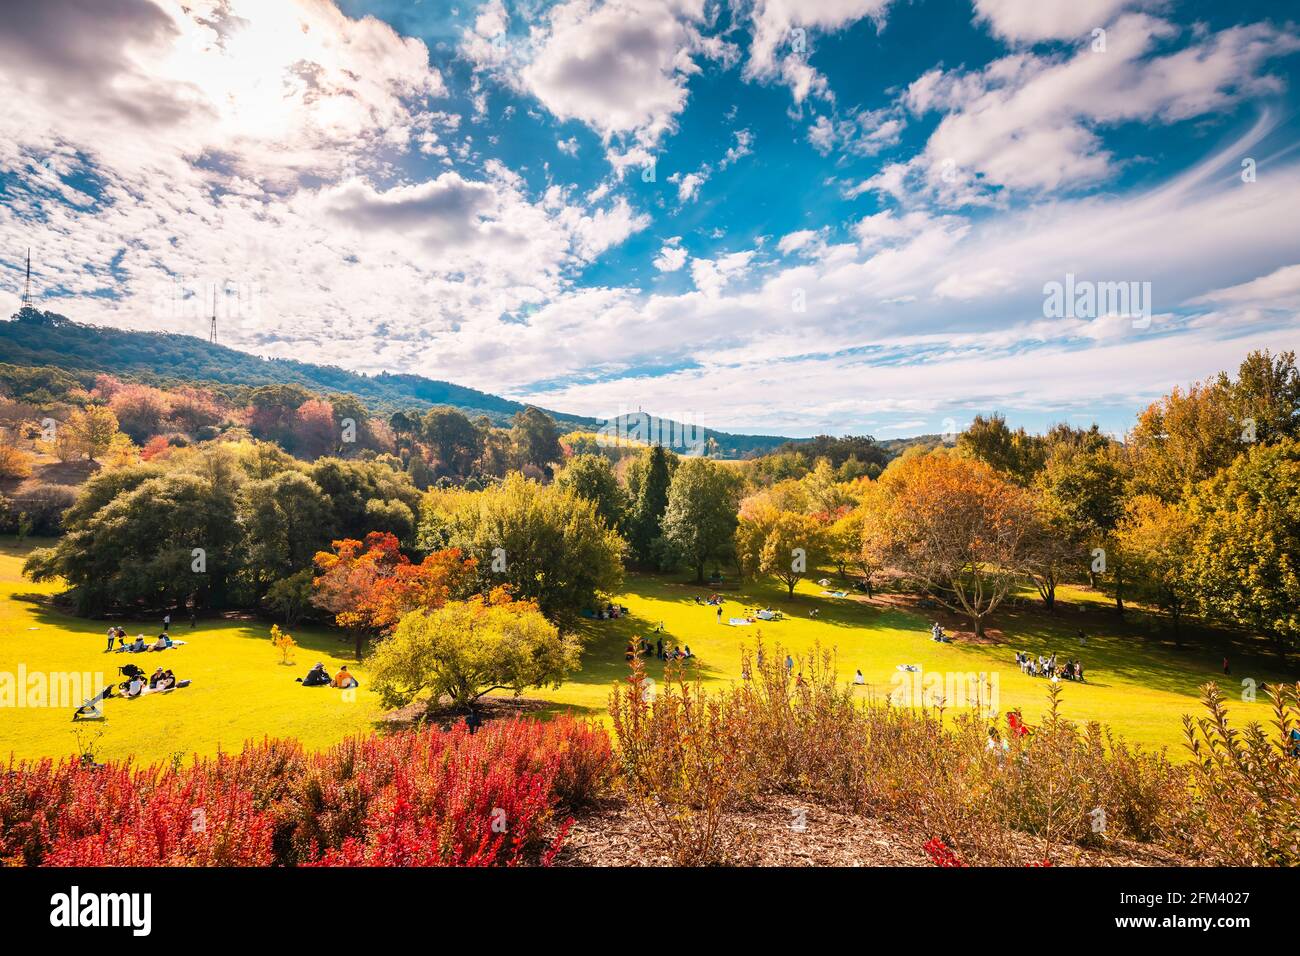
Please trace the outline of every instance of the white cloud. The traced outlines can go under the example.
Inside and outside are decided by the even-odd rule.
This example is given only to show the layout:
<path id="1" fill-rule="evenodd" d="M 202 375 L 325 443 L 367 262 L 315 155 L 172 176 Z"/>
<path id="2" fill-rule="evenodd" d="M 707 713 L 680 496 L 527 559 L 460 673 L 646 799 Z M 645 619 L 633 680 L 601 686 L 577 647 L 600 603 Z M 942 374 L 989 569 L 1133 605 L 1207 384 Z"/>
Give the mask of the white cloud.
<path id="1" fill-rule="evenodd" d="M 697 198 L 701 187 L 710 173 L 706 166 L 703 170 L 684 174 L 674 174 L 669 177 L 669 182 L 675 183 L 678 188 L 678 202 L 689 202 Z"/>
<path id="2" fill-rule="evenodd" d="M 754 251 L 742 251 L 729 254 L 716 259 L 695 258 L 691 260 L 691 268 L 692 278 L 697 289 L 708 297 L 717 297 L 729 282 L 744 275 L 748 270 L 754 255 Z"/>
<path id="3" fill-rule="evenodd" d="M 615 137 L 629 137 L 640 149 L 651 150 L 672 130 L 688 99 L 687 80 L 700 70 L 696 59 L 726 55 L 725 46 L 706 42 L 701 33 L 704 17 L 704 0 L 569 0 L 549 10 L 543 24 L 532 27 L 528 61 L 519 74 L 518 83 L 537 98 L 556 118 L 579 120 L 598 132 L 607 143 Z M 625 156 L 615 149 L 610 160 Z"/>
<path id="4" fill-rule="evenodd" d="M 1046 40 L 1090 37 L 1093 29 L 1106 27 L 1118 13 L 1131 9 L 1151 9 L 1166 6 L 1166 0 L 974 0 L 976 20 L 987 24 L 991 32 L 1006 39 L 1034 42 Z"/>
<path id="5" fill-rule="evenodd" d="M 819 116 L 806 135 L 809 141 L 824 157 L 837 149 L 853 155 L 866 156 L 875 155 L 887 147 L 897 144 L 906 125 L 905 119 L 886 110 L 853 113 L 846 119 L 835 119 L 825 116 Z"/>
<path id="6" fill-rule="evenodd" d="M 1085 44 L 1070 56 L 1016 53 L 975 72 L 929 72 L 912 84 L 903 99 L 913 111 L 947 110 L 912 170 L 936 193 L 969 202 L 973 193 L 991 185 L 1036 191 L 1078 187 L 1103 180 L 1113 173 L 1114 160 L 1096 131 L 1100 127 L 1135 121 L 1170 123 L 1222 110 L 1243 98 L 1278 91 L 1280 81 L 1259 72 L 1268 60 L 1300 49 L 1300 35 L 1262 23 L 1231 28 L 1208 34 L 1173 53 L 1152 55 L 1157 46 L 1180 32 L 1170 23 L 1141 14 L 1127 14 L 1109 28 L 1106 52 L 1098 54 Z"/>
<path id="7" fill-rule="evenodd" d="M 826 80 L 810 63 L 813 35 L 818 31 L 832 33 L 868 17 L 881 24 L 891 0 L 818 0 L 814 3 L 797 0 L 754 0 L 750 12 L 752 40 L 744 70 L 746 78 L 768 81 L 777 79 L 790 87 L 795 103 L 801 103 L 811 94 L 827 96 L 829 92 Z"/>
<path id="8" fill-rule="evenodd" d="M 680 237 L 671 237 L 665 241 L 658 254 L 653 261 L 655 268 L 663 272 L 675 272 L 684 266 L 687 259 L 687 251 L 680 246 Z"/>
<path id="9" fill-rule="evenodd" d="M 1300 308 L 1300 263 L 1281 267 L 1267 274 L 1227 288 L 1213 290 L 1192 300 L 1194 304 L 1219 304 L 1252 305 L 1270 308 L 1284 307 L 1293 309 Z"/>

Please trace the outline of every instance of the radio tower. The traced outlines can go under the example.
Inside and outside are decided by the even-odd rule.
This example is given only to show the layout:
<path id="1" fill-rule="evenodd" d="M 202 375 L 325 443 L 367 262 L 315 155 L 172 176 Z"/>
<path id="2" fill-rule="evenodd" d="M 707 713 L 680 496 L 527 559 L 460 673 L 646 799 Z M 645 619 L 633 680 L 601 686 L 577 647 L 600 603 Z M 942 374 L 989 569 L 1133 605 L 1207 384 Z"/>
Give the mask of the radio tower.
<path id="1" fill-rule="evenodd" d="M 22 309 L 32 308 L 31 281 L 30 247 L 27 252 L 26 267 L 26 276 L 23 296 L 21 306 Z"/>
<path id="2" fill-rule="evenodd" d="M 213 308 L 210 329 L 210 343 L 215 344 L 217 340 L 217 302 L 216 289 L 214 285 L 213 296 Z"/>

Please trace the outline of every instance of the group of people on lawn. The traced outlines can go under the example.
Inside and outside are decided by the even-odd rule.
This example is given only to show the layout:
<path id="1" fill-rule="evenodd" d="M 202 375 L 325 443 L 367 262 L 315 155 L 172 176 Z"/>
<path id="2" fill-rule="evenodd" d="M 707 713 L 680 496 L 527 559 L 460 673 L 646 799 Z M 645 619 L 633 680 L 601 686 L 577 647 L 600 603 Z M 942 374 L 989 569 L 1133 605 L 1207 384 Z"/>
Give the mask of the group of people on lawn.
<path id="1" fill-rule="evenodd" d="M 625 659 L 631 660 L 638 656 L 648 656 L 653 652 L 658 660 L 687 660 L 695 657 L 688 646 L 674 646 L 671 650 L 667 650 L 662 637 L 659 637 L 653 646 L 644 638 L 635 638 L 630 640 L 625 651 Z M 660 633 L 663 627 L 662 622 L 656 629 L 656 633 Z"/>
<path id="2" fill-rule="evenodd" d="M 357 688 L 360 682 L 348 671 L 347 665 L 341 665 L 338 674 L 331 678 L 323 663 L 318 661 L 309 671 L 305 678 L 295 678 L 305 687 L 312 687 L 329 686 L 341 689 Z"/>
<path id="3" fill-rule="evenodd" d="M 1022 672 L 1031 676 L 1042 676 L 1051 679 L 1062 679 L 1084 682 L 1084 668 L 1081 661 L 1067 660 L 1064 665 L 1058 667 L 1056 654 L 1052 653 L 1048 658 L 1039 655 L 1035 658 L 1027 652 L 1016 652 L 1015 659 Z"/>
<path id="4" fill-rule="evenodd" d="M 170 668 L 157 667 L 154 673 L 146 679 L 144 670 L 129 664 L 119 669 L 128 679 L 121 685 L 124 698 L 134 698 L 139 696 L 147 689 L 151 691 L 164 691 L 188 684 L 188 680 L 179 682 Z"/>
<path id="5" fill-rule="evenodd" d="M 120 652 L 132 653 L 162 651 L 176 645 L 165 629 L 155 640 L 147 642 L 143 634 L 138 634 L 135 640 L 128 643 L 125 630 L 120 627 L 110 627 L 107 632 L 107 641 L 106 652 Z M 115 640 L 118 645 L 114 647 Z"/>

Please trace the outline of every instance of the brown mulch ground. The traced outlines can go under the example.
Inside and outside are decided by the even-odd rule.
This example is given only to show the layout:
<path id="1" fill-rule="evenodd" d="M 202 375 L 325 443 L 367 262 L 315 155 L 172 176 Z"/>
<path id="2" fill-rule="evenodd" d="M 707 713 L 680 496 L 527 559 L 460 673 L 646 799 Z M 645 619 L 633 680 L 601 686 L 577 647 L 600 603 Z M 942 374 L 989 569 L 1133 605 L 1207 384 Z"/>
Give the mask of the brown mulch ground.
<path id="1" fill-rule="evenodd" d="M 923 848 L 928 836 L 902 825 L 877 818 L 848 813 L 784 796 L 763 797 L 754 808 L 728 815 L 724 824 L 737 838 L 738 851 L 730 865 L 788 867 L 809 866 L 865 867 L 930 866 Z M 647 824 L 630 804 L 611 800 L 601 807 L 578 817 L 554 863 L 559 866 L 668 866 L 671 862 L 662 845 L 651 837 Z M 1109 850 L 1086 850 L 1073 846 L 1053 849 L 1052 861 L 1055 866 L 1177 866 L 1184 862 L 1155 848 L 1120 841 Z M 1022 835 L 1017 838 L 1026 859 L 1041 858 L 1036 839 Z"/>

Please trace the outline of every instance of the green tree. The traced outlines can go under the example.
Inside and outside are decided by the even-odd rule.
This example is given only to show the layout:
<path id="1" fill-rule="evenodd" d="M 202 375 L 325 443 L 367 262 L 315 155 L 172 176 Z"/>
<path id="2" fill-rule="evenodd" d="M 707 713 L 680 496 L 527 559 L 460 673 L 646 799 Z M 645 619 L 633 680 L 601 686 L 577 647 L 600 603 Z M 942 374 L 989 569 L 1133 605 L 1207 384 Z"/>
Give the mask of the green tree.
<path id="1" fill-rule="evenodd" d="M 632 549 L 637 560 L 645 565 L 655 560 L 655 546 L 662 533 L 661 524 L 667 504 L 671 481 L 670 454 L 661 446 L 656 445 L 646 450 L 636 462 L 629 476 L 629 486 L 634 494 L 628 524 Z"/>
<path id="2" fill-rule="evenodd" d="M 1086 558 L 1088 549 L 1102 547 L 1107 550 L 1107 568 L 1116 576 L 1116 606 L 1122 609 L 1122 567 L 1119 550 L 1110 539 L 1123 513 L 1126 491 L 1126 470 L 1109 446 L 1083 446 L 1061 445 L 1054 451 L 1038 481 L 1038 497 L 1036 508 L 1040 521 L 1052 530 L 1053 534 L 1070 542 L 1077 542 L 1081 552 L 1078 559 L 1088 571 L 1090 581 L 1096 586 L 1096 577 L 1091 559 Z"/>
<path id="3" fill-rule="evenodd" d="M 422 515 L 421 540 L 459 549 L 478 560 L 478 573 L 483 591 L 507 583 L 515 596 L 535 600 L 548 616 L 570 617 L 593 604 L 599 593 L 612 591 L 621 583 L 624 542 L 615 531 L 608 529 L 597 513 L 595 504 L 570 490 L 530 480 L 513 473 L 500 484 L 478 492 L 457 492 L 446 498 L 445 507 L 427 508 Z"/>
<path id="4" fill-rule="evenodd" d="M 328 528 L 331 507 L 319 487 L 308 477 L 296 471 L 285 471 L 273 477 L 248 482 L 243 486 L 238 505 L 238 519 L 243 535 L 242 558 L 243 574 L 251 589 L 252 601 L 260 601 L 272 583 L 310 565 L 314 554 L 329 543 Z"/>
<path id="5" fill-rule="evenodd" d="M 758 563 L 761 571 L 783 582 L 792 596 L 795 587 L 802 578 L 819 567 L 829 556 L 824 526 L 810 516 L 789 512 L 780 512 L 775 517 L 762 540 Z"/>
<path id="6" fill-rule="evenodd" d="M 1028 485 L 1045 463 L 1045 443 L 1041 437 L 1028 435 L 1023 427 L 1011 431 L 1002 415 L 995 413 L 987 418 L 977 414 L 968 427 L 959 434 L 956 445 L 959 453 L 983 462 L 1022 485 Z"/>
<path id="7" fill-rule="evenodd" d="M 1170 504 L 1153 495 L 1138 495 L 1128 502 L 1125 516 L 1117 527 L 1116 538 L 1136 582 L 1152 595 L 1156 604 L 1169 615 L 1176 645 L 1181 645 L 1181 619 L 1193 596 L 1193 584 L 1190 572 L 1193 556 L 1194 529 L 1185 508 L 1178 504 Z"/>
<path id="8" fill-rule="evenodd" d="M 662 535 L 672 552 L 695 569 L 697 582 L 704 583 L 704 567 L 708 561 L 725 559 L 733 550 L 742 482 L 734 470 L 704 458 L 687 458 L 681 462 L 672 478 L 661 525 Z"/>
<path id="9" fill-rule="evenodd" d="M 464 708 L 493 690 L 509 689 L 518 697 L 528 687 L 558 686 L 579 664 L 580 646 L 574 637 L 562 635 L 531 602 L 486 603 L 478 597 L 466 602 L 454 601 L 428 613 L 417 611 L 405 615 L 391 635 L 379 641 L 368 663 L 374 687 L 386 707 L 404 706 L 426 694 L 435 707 L 445 695 L 455 707 Z"/>
<path id="10" fill-rule="evenodd" d="M 241 540 L 234 495 L 193 474 L 171 473 L 148 480 L 121 494 L 93 514 L 69 525 L 56 547 L 32 553 L 23 570 L 36 581 L 63 578 L 70 585 L 80 613 L 95 613 L 114 607 L 137 605 L 152 608 L 175 606 L 194 593 L 201 603 L 220 606 L 226 602 L 227 583 L 238 568 L 238 546 Z"/>
<path id="11" fill-rule="evenodd" d="M 1220 374 L 1217 385 L 1229 395 L 1234 421 L 1240 430 L 1240 436 L 1248 442 L 1272 443 L 1287 437 L 1300 437 L 1300 376 L 1294 351 L 1283 352 L 1275 357 L 1268 350 L 1251 352 L 1241 364 L 1235 382 L 1225 373 Z"/>
<path id="12" fill-rule="evenodd" d="M 612 465 L 608 459 L 598 454 L 579 454 L 572 458 L 555 479 L 558 486 L 572 491 L 579 496 L 595 503 L 597 512 L 609 528 L 618 529 L 625 517 L 627 506 L 625 493 L 616 476 Z"/>
<path id="13" fill-rule="evenodd" d="M 312 606 L 314 570 L 309 566 L 273 583 L 266 592 L 265 602 L 268 607 L 282 615 L 286 626 L 294 626 Z"/>
<path id="14" fill-rule="evenodd" d="M 511 439 L 516 454 L 521 464 L 534 466 L 540 469 L 549 477 L 553 463 L 563 460 L 563 452 L 559 441 L 560 433 L 553 420 L 545 413 L 533 406 L 529 406 L 515 415 L 512 422 Z"/>
<path id="15" fill-rule="evenodd" d="M 1196 532 L 1190 576 L 1196 587 L 1198 601 L 1209 613 L 1269 636 L 1283 660 L 1300 638 L 1300 541 L 1300 440 L 1288 439 L 1269 446 L 1256 445 L 1219 474 L 1198 486 L 1187 500 L 1188 519 Z"/>
<path id="16" fill-rule="evenodd" d="M 430 409 L 425 415 L 422 422 L 422 432 L 425 441 L 445 473 L 460 477 L 468 475 L 484 450 L 484 435 L 465 414 L 454 408 L 443 406 Z"/>

